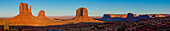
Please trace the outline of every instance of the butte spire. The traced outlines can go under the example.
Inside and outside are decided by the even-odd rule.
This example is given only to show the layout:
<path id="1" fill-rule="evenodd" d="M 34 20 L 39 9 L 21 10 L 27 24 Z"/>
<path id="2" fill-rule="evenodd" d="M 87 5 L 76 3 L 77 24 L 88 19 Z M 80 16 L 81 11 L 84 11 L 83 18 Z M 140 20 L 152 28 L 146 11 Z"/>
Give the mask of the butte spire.
<path id="1" fill-rule="evenodd" d="M 63 23 L 50 22 L 43 20 L 39 19 L 32 15 L 31 10 L 31 5 L 29 9 L 28 7 L 28 4 L 24 3 L 21 2 L 19 8 L 19 14 L 16 16 L 7 20 L 3 21 L 4 22 L 8 23 L 8 25 L 13 26 L 26 26 L 24 25 L 29 26 L 42 26 L 55 25 L 62 25 L 66 23 Z"/>
<path id="2" fill-rule="evenodd" d="M 86 22 L 103 22 L 101 21 L 95 20 L 89 17 L 88 15 L 88 11 L 85 7 L 81 7 L 77 9 L 76 12 L 76 17 L 72 19 L 75 21 Z"/>
<path id="3" fill-rule="evenodd" d="M 45 11 L 43 10 L 41 10 L 38 15 L 37 18 L 44 20 L 51 21 L 60 21 L 58 20 L 54 20 L 49 18 L 45 16 Z"/>
<path id="4" fill-rule="evenodd" d="M 75 16 L 74 20 L 80 20 L 78 21 L 87 20 L 95 20 L 93 19 L 88 16 L 88 12 L 86 8 L 82 7 L 76 10 L 76 18 Z"/>

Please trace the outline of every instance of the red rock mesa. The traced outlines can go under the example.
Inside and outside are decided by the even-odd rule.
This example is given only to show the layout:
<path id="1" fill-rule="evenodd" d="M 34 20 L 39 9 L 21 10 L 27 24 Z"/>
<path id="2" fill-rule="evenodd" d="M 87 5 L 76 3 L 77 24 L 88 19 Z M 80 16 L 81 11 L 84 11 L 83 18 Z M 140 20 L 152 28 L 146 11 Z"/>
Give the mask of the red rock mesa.
<path id="1" fill-rule="evenodd" d="M 37 18 L 44 20 L 53 21 L 55 20 L 49 18 L 45 16 L 45 11 L 43 10 L 41 10 L 38 15 Z"/>
<path id="2" fill-rule="evenodd" d="M 80 21 L 85 20 L 95 20 L 93 19 L 88 16 L 88 12 L 86 8 L 82 7 L 76 10 L 76 17 L 73 19 L 76 20 Z"/>
<path id="3" fill-rule="evenodd" d="M 76 17 L 72 20 L 76 21 L 87 22 L 100 22 L 102 21 L 95 20 L 91 18 L 88 16 L 88 12 L 86 8 L 82 7 L 76 10 Z"/>
<path id="4" fill-rule="evenodd" d="M 23 3 L 21 2 L 19 7 L 19 11 L 20 13 L 16 16 L 5 21 L 2 21 L 8 23 L 8 25 L 15 26 L 25 25 L 30 26 L 41 26 L 54 25 L 62 25 L 64 23 L 54 23 L 43 20 L 39 19 L 32 15 L 31 10 L 31 5 L 29 10 L 28 5 L 29 4 Z"/>

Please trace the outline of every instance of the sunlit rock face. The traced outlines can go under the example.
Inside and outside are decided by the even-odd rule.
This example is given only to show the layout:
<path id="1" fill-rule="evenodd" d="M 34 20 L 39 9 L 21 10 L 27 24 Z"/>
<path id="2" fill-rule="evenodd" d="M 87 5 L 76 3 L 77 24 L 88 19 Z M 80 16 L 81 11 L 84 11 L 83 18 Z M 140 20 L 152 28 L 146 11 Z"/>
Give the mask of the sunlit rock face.
<path id="1" fill-rule="evenodd" d="M 167 17 L 164 15 L 155 15 L 155 17 Z"/>
<path id="2" fill-rule="evenodd" d="M 80 9 L 79 7 L 76 11 L 76 16 L 77 17 L 73 18 L 73 22 L 104 22 L 102 21 L 95 20 L 93 19 L 88 16 L 88 12 L 86 8 L 82 7 Z"/>
<path id="3" fill-rule="evenodd" d="M 16 16 L 7 20 L 3 21 L 4 23 L 8 23 L 8 25 L 15 26 L 42 26 L 55 25 L 62 25 L 66 23 L 62 23 L 50 22 L 43 20 L 39 19 L 32 15 L 31 10 L 31 5 L 29 9 L 28 7 L 28 4 L 24 3 L 21 2 L 19 8 L 19 14 Z M 1 23 L 1 25 L 2 25 L 2 24 Z"/>
<path id="4" fill-rule="evenodd" d="M 28 5 L 29 4 L 23 3 L 21 1 L 19 8 L 19 14 L 18 16 L 22 15 L 20 16 L 33 16 L 31 10 L 31 5 L 29 10 Z"/>
<path id="5" fill-rule="evenodd" d="M 28 5 L 29 4 L 24 3 L 20 3 L 19 10 L 20 14 L 28 14 L 32 15 L 31 10 L 31 5 L 29 10 Z"/>
<path id="6" fill-rule="evenodd" d="M 153 17 L 151 18 L 158 17 L 167 17 L 165 15 L 157 14 L 146 14 L 150 16 L 148 17 Z"/>
<path id="7" fill-rule="evenodd" d="M 76 10 L 76 18 L 75 16 L 74 20 L 84 21 L 82 20 L 86 21 L 85 20 L 87 21 L 92 20 L 95 20 L 93 19 L 88 16 L 88 12 L 86 8 L 82 7 Z"/>
<path id="8" fill-rule="evenodd" d="M 42 20 L 53 21 L 55 20 L 49 18 L 45 16 L 45 11 L 43 10 L 41 10 L 38 15 L 37 18 L 41 19 Z"/>

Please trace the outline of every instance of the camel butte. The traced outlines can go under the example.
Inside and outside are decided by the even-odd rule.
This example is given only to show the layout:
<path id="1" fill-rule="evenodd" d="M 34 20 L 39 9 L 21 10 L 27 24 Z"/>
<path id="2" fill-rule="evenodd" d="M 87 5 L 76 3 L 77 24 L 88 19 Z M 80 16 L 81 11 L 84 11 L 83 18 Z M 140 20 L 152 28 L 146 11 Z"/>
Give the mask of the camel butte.
<path id="1" fill-rule="evenodd" d="M 21 2 L 19 6 L 19 14 L 16 16 L 7 20 L 2 21 L 2 23 L 0 25 L 4 25 L 15 26 L 44 26 L 57 25 L 63 25 L 75 23 L 73 24 L 77 23 L 84 22 L 99 22 L 103 23 L 103 21 L 101 21 L 95 20 L 91 18 L 88 16 L 88 12 L 86 8 L 82 7 L 77 10 L 76 13 L 76 17 L 74 19 L 66 21 L 54 20 L 49 18 L 45 16 L 45 11 L 43 10 L 40 11 L 37 17 L 33 16 L 31 10 L 31 5 L 29 9 L 28 7 L 28 4 L 27 3 L 23 3 Z M 4 24 L 4 23 L 8 23 L 9 24 Z"/>

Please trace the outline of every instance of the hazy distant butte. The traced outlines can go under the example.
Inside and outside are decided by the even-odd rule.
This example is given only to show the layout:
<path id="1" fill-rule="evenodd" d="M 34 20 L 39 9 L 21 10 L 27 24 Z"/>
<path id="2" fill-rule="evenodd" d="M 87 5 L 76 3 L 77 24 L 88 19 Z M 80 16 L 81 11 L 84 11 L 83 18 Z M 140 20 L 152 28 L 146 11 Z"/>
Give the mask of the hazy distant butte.
<path id="1" fill-rule="evenodd" d="M 55 25 L 62 25 L 66 23 L 53 22 L 51 22 L 39 19 L 32 15 L 31 10 L 31 5 L 29 10 L 28 5 L 29 4 L 23 3 L 21 1 L 19 8 L 19 13 L 20 11 L 19 15 L 16 16 L 5 21 L 2 21 L 8 24 L 6 25 L 17 26 L 21 26 L 25 25 L 30 26 L 42 26 Z M 42 14 L 43 16 L 42 17 L 46 15 Z M 40 16 L 41 16 L 41 15 L 40 14 Z M 46 20 L 47 20 L 47 19 L 46 18 Z"/>

